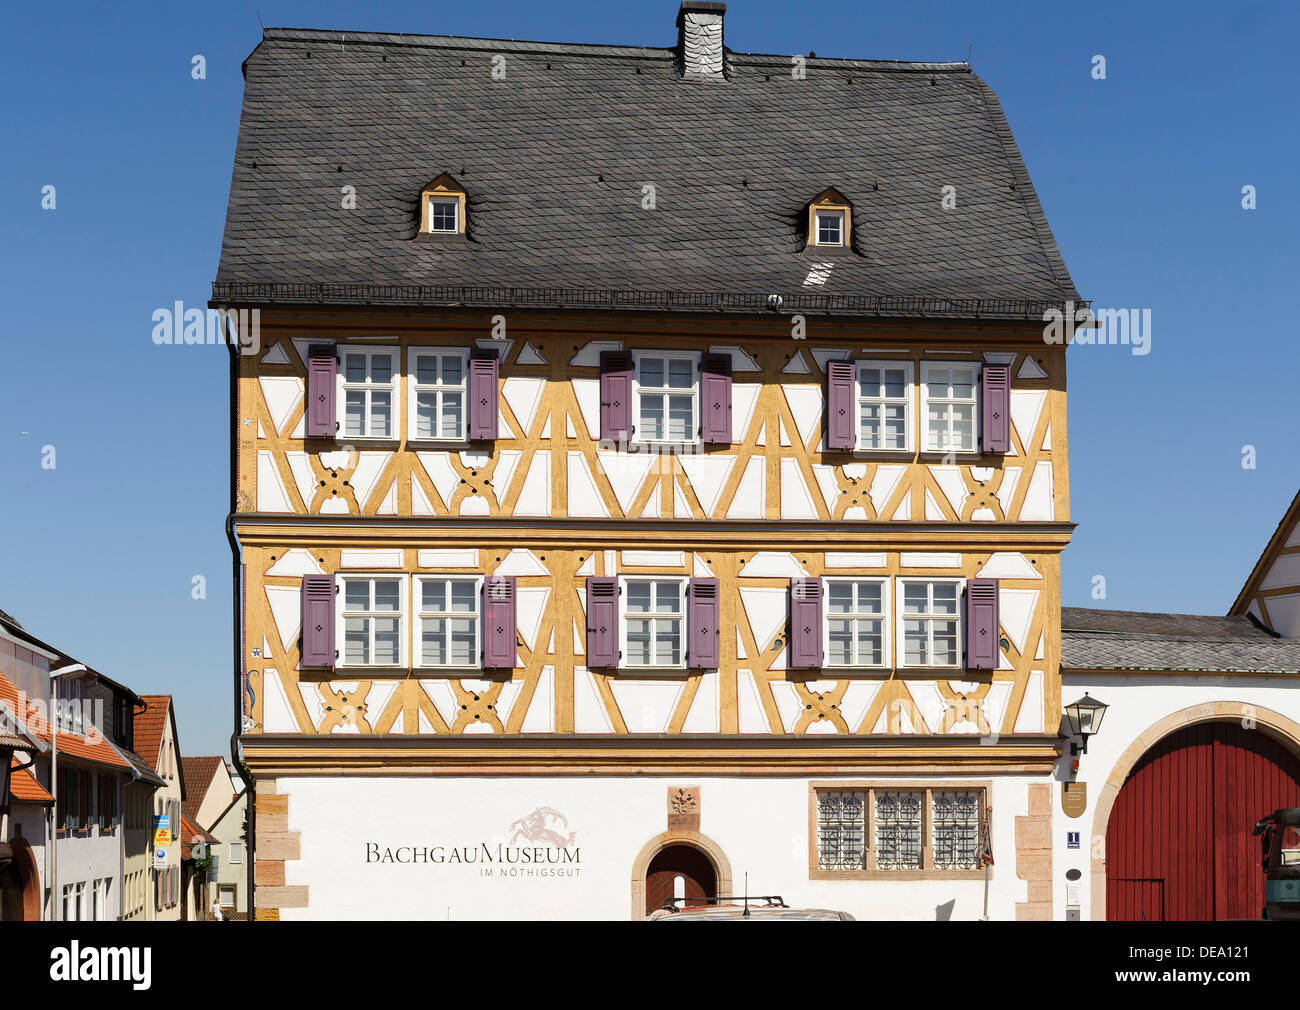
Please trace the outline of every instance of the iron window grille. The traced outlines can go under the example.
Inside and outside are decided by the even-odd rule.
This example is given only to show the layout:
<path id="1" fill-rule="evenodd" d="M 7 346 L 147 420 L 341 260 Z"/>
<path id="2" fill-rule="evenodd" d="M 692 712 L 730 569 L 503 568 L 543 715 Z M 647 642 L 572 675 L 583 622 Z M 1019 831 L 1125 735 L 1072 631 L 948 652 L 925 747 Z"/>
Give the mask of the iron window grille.
<path id="1" fill-rule="evenodd" d="M 976 869 L 979 865 L 982 795 L 974 791 L 934 791 L 932 795 L 933 852 L 935 869 Z"/>
<path id="2" fill-rule="evenodd" d="M 823 870 L 864 869 L 866 864 L 866 792 L 818 792 L 818 866 Z"/>

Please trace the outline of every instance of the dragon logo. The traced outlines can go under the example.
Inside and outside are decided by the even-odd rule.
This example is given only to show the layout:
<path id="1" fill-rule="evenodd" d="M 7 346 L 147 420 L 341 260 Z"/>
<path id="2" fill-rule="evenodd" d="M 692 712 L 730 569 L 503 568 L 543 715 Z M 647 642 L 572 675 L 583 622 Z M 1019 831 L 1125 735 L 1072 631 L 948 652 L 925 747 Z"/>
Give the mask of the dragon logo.
<path id="1" fill-rule="evenodd" d="M 511 845 L 521 837 L 530 842 L 547 844 L 562 848 L 573 844 L 576 838 L 576 832 L 568 831 L 567 838 L 563 832 L 568 830 L 567 818 L 561 812 L 549 807 L 540 807 L 512 823 L 509 828 L 512 833 Z"/>

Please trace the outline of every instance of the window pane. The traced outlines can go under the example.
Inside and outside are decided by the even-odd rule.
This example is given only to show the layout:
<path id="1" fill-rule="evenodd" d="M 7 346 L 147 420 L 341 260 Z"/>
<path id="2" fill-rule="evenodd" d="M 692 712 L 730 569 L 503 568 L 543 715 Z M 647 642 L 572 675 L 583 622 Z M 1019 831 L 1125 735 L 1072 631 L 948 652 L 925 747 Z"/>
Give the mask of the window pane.
<path id="1" fill-rule="evenodd" d="M 853 622 L 843 619 L 834 619 L 829 621 L 828 628 L 828 662 L 832 665 L 847 666 L 852 664 Z"/>
<path id="2" fill-rule="evenodd" d="M 953 368 L 951 377 L 952 387 L 951 397 L 962 399 L 970 399 L 973 395 L 974 374 L 972 369 L 966 368 Z"/>
<path id="3" fill-rule="evenodd" d="M 347 665 L 368 664 L 370 660 L 369 637 L 369 618 L 345 618 L 345 631 L 344 656 Z"/>
<path id="4" fill-rule="evenodd" d="M 932 609 L 934 613 L 943 614 L 957 614 L 957 602 L 958 588 L 955 583 L 936 583 L 931 586 L 933 602 Z M 918 588 L 924 590 L 923 586 Z"/>
<path id="5" fill-rule="evenodd" d="M 442 395 L 442 420 L 440 433 L 441 437 L 450 438 L 460 437 L 462 430 L 462 397 L 460 392 L 447 392 Z"/>
<path id="6" fill-rule="evenodd" d="M 400 652 L 399 645 L 399 620 L 395 618 L 375 618 L 374 622 L 375 652 L 375 664 L 393 666 L 398 665 Z"/>
<path id="7" fill-rule="evenodd" d="M 865 864 L 865 792 L 824 792 L 818 794 L 818 855 L 820 869 L 863 869 Z"/>
<path id="8" fill-rule="evenodd" d="M 381 579 L 374 582 L 374 610 L 380 612 L 400 610 L 400 581 L 395 579 Z"/>
<path id="9" fill-rule="evenodd" d="M 627 595 L 627 612 L 641 614 L 650 612 L 651 590 L 651 582 L 627 582 L 624 587 Z"/>
<path id="10" fill-rule="evenodd" d="M 421 584 L 421 609 L 430 612 L 445 612 L 447 608 L 447 583 L 441 581 L 423 580 Z"/>
<path id="11" fill-rule="evenodd" d="M 858 371 L 859 389 L 859 395 L 866 397 L 878 397 L 880 393 L 880 379 L 881 369 L 873 367 L 859 367 Z"/>
<path id="12" fill-rule="evenodd" d="M 364 382 L 366 378 L 366 356 L 362 354 L 345 354 L 344 358 L 345 366 L 345 378 L 347 382 Z"/>
<path id="13" fill-rule="evenodd" d="M 391 394 L 387 392 L 377 391 L 371 394 L 370 431 L 366 434 L 376 437 L 387 437 L 390 433 L 391 403 Z"/>
<path id="14" fill-rule="evenodd" d="M 927 588 L 925 583 L 904 583 L 904 614 L 913 614 L 924 613 L 927 609 Z"/>
<path id="15" fill-rule="evenodd" d="M 655 622 L 655 662 L 659 665 L 677 665 L 680 660 L 681 639 L 680 632 L 680 619 L 660 619 Z"/>
<path id="16" fill-rule="evenodd" d="M 686 396 L 670 396 L 669 401 L 669 417 L 668 436 L 669 440 L 688 440 L 694 438 L 693 413 L 693 406 L 691 398 Z"/>
<path id="17" fill-rule="evenodd" d="M 977 792 L 934 792 L 932 798 L 934 863 L 937 869 L 978 869 L 981 794 Z"/>
<path id="18" fill-rule="evenodd" d="M 422 649 L 422 661 L 424 665 L 447 665 L 447 653 L 445 641 L 446 619 L 438 618 L 425 618 L 422 623 L 421 645 Z"/>
<path id="19" fill-rule="evenodd" d="M 651 666 L 650 641 L 650 621 L 643 619 L 628 620 L 627 643 L 628 654 L 626 660 L 629 665 L 642 666 Z"/>
<path id="20" fill-rule="evenodd" d="M 344 611 L 365 611 L 369 609 L 370 591 L 370 584 L 365 581 L 353 579 L 345 580 L 344 597 Z"/>
<path id="21" fill-rule="evenodd" d="M 926 623 L 922 621 L 904 621 L 904 665 L 915 666 L 928 665 L 928 644 Z"/>
<path id="22" fill-rule="evenodd" d="M 663 359 L 657 358 L 641 358 L 640 363 L 640 376 L 639 381 L 642 386 L 660 387 L 664 385 Z"/>
<path id="23" fill-rule="evenodd" d="M 456 618 L 451 621 L 451 661 L 452 665 L 468 666 L 477 664 L 478 658 L 476 647 L 476 629 L 477 621 L 473 618 Z"/>
<path id="24" fill-rule="evenodd" d="M 884 396 L 898 398 L 906 395 L 905 369 L 885 369 L 885 383 Z"/>
<path id="25" fill-rule="evenodd" d="M 416 359 L 416 381 L 420 384 L 435 384 L 438 380 L 438 367 L 439 357 L 435 355 L 419 355 Z"/>
<path id="26" fill-rule="evenodd" d="M 875 812 L 877 855 L 877 866 L 883 869 L 921 869 L 921 826 L 922 794 L 918 792 L 876 793 Z"/>
<path id="27" fill-rule="evenodd" d="M 906 431 L 905 406 L 901 404 L 885 405 L 885 436 L 884 445 L 888 448 L 906 448 Z"/>
<path id="28" fill-rule="evenodd" d="M 928 396 L 942 399 L 948 397 L 948 370 L 944 368 L 932 368 L 927 369 L 927 376 Z"/>
<path id="29" fill-rule="evenodd" d="M 669 359 L 669 380 L 668 384 L 670 388 L 690 388 L 693 384 L 693 364 L 690 360 L 682 359 Z"/>
<path id="30" fill-rule="evenodd" d="M 857 664 L 865 666 L 872 666 L 881 665 L 883 661 L 882 652 L 882 624 L 878 621 L 860 620 L 856 622 L 857 636 Z"/>
<path id="31" fill-rule="evenodd" d="M 640 396 L 640 430 L 642 438 L 656 440 L 665 438 L 664 402 L 666 398 L 662 395 L 644 395 Z"/>
<path id="32" fill-rule="evenodd" d="M 883 585 L 879 583 L 858 583 L 857 588 L 857 608 L 858 613 L 881 614 L 883 605 Z"/>
<path id="33" fill-rule="evenodd" d="M 831 582 L 828 586 L 827 598 L 828 602 L 828 612 L 832 614 L 841 614 L 848 613 L 852 610 L 853 588 L 852 583 L 838 582 Z"/>
<path id="34" fill-rule="evenodd" d="M 390 383 L 392 374 L 392 357 L 387 354 L 378 354 L 371 357 L 371 381 L 377 383 Z"/>
<path id="35" fill-rule="evenodd" d="M 451 611 L 458 613 L 476 613 L 478 596 L 477 585 L 471 581 L 463 580 L 450 583 L 451 593 Z"/>
<path id="36" fill-rule="evenodd" d="M 345 398 L 344 432 L 346 435 L 359 436 L 364 434 L 365 393 L 358 391 L 346 391 Z"/>
<path id="37" fill-rule="evenodd" d="M 660 613 L 677 613 L 679 609 L 680 590 L 676 584 L 667 582 L 655 582 L 654 586 L 655 594 L 655 610 Z"/>
<path id="38" fill-rule="evenodd" d="M 957 662 L 957 625 L 955 621 L 934 621 L 932 625 L 933 653 L 933 665 L 955 666 Z"/>
<path id="39" fill-rule="evenodd" d="M 463 380 L 462 360 L 456 355 L 442 356 L 442 380 L 445 385 L 460 385 Z"/>
<path id="40" fill-rule="evenodd" d="M 437 395 L 433 393 L 418 393 L 416 397 L 416 435 L 420 438 L 432 438 L 437 437 L 435 422 L 437 407 Z"/>

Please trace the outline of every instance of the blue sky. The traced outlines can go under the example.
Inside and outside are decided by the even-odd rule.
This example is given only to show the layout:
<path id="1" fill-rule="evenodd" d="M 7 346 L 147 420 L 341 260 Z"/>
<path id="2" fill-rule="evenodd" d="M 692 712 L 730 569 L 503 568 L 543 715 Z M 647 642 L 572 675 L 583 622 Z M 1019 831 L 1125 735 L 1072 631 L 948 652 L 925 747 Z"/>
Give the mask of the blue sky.
<path id="1" fill-rule="evenodd" d="M 5 476 L 0 604 L 37 634 L 141 692 L 172 692 L 177 700 L 183 753 L 227 753 L 231 724 L 230 560 L 223 529 L 228 497 L 226 353 L 219 347 L 157 347 L 150 341 L 152 311 L 176 301 L 205 306 L 218 258 L 241 96 L 240 64 L 259 39 L 258 9 L 266 25 L 666 45 L 673 41 L 676 0 L 635 3 L 305 3 L 258 0 L 207 5 L 66 3 L 16 6 L 7 11 L 0 74 L 6 100 L 0 276 L 6 366 L 0 373 L 0 466 Z M 1152 351 L 1137 357 L 1123 347 L 1075 347 L 1069 355 L 1071 493 L 1077 532 L 1063 564 L 1065 604 L 1206 613 L 1225 612 L 1300 483 L 1296 330 L 1291 296 L 1297 274 L 1297 134 L 1292 51 L 1300 19 L 1293 3 L 905 4 L 737 0 L 726 14 L 726 42 L 734 50 L 893 59 L 965 60 L 998 92 L 1076 284 L 1098 306 L 1152 309 Z M 1093 575 L 1106 577 L 1106 600 L 1091 599 Z M 1245 185 L 1256 187 L 1258 209 L 1241 209 Z M 190 77 L 195 54 L 206 59 L 206 80 Z M 46 185 L 56 186 L 56 209 L 40 208 Z M 194 576 L 206 579 L 206 599 L 191 598 Z M 1097 54 L 1106 57 L 1106 80 L 1091 77 Z M 1246 445 L 1255 446 L 1256 468 L 1241 467 Z M 41 468 L 46 445 L 55 449 L 55 469 Z"/>

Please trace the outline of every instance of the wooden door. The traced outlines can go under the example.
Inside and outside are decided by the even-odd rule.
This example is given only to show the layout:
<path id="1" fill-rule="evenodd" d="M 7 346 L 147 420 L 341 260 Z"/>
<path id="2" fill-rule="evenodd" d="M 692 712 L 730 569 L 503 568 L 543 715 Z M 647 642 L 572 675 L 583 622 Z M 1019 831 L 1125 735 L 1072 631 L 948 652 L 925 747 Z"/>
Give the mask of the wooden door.
<path id="1" fill-rule="evenodd" d="M 1263 904 L 1263 873 L 1259 864 L 1259 844 L 1250 834 L 1256 819 L 1280 807 L 1300 805 L 1300 759 L 1264 732 L 1227 722 L 1196 725 L 1177 732 L 1156 744 L 1136 765 L 1118 796 L 1106 830 L 1108 920 L 1210 920 L 1260 917 Z"/>
<path id="2" fill-rule="evenodd" d="M 662 908 L 672 898 L 681 894 L 687 899 L 684 906 L 697 907 L 705 903 L 703 899 L 716 897 L 716 874 L 710 860 L 702 851 L 689 846 L 679 845 L 665 848 L 652 859 L 647 871 L 646 886 L 646 914 Z M 681 908 L 684 904 L 679 902 L 676 907 Z"/>

